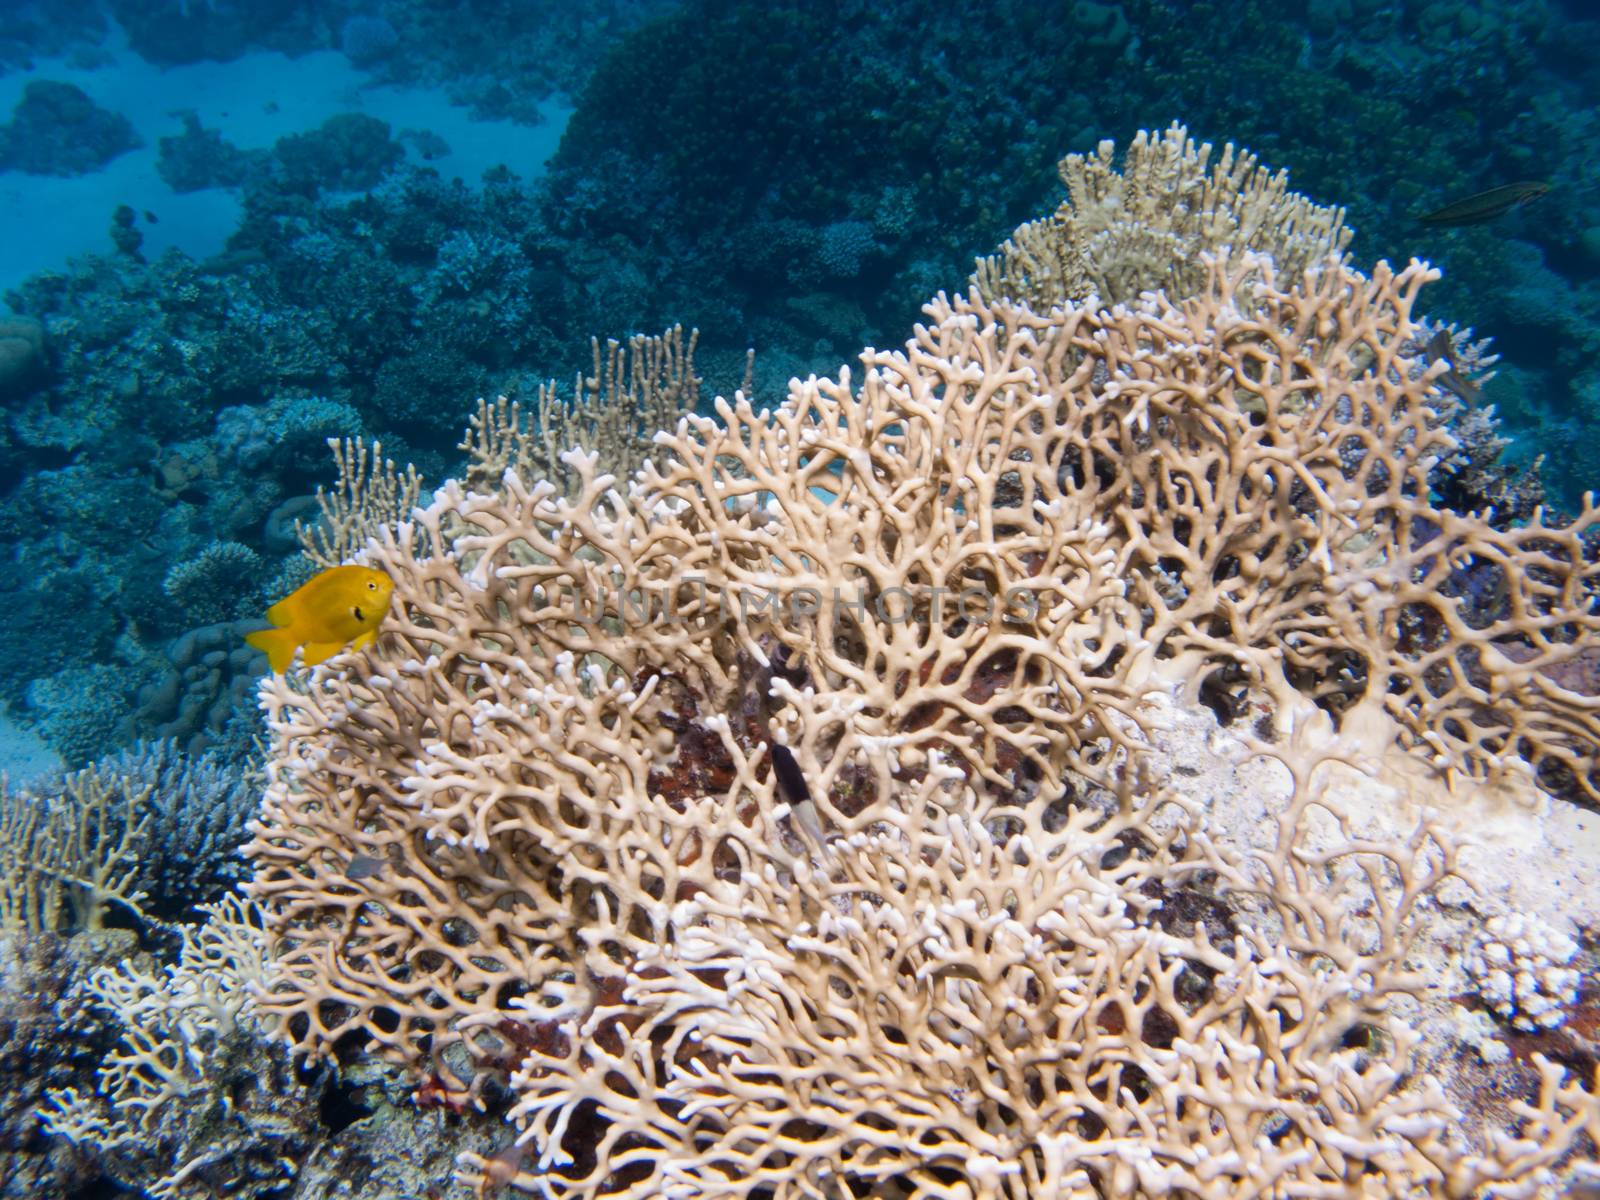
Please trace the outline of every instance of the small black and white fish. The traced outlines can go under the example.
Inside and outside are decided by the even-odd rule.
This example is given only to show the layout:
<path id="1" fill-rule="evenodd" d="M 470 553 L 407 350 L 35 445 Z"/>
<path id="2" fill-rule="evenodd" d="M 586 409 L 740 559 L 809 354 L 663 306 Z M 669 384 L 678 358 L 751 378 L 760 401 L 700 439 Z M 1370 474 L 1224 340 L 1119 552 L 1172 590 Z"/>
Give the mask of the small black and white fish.
<path id="1" fill-rule="evenodd" d="M 788 805 L 797 827 L 801 829 L 820 846 L 824 840 L 820 820 L 803 771 L 793 753 L 785 746 L 774 741 L 769 743 L 769 753 L 772 760 L 777 789 L 784 802 Z"/>
<path id="2" fill-rule="evenodd" d="M 786 802 L 793 806 L 811 800 L 810 791 L 795 756 L 786 746 L 773 742 L 769 748 L 773 763 L 779 790 Z"/>

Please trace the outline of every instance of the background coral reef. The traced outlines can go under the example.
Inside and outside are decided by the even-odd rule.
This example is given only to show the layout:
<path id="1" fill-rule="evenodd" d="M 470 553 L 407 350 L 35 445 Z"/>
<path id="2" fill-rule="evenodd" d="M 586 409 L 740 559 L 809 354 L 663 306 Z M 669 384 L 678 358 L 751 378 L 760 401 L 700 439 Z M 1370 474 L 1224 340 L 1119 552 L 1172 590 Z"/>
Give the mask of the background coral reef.
<path id="1" fill-rule="evenodd" d="M 1433 312 L 1495 337 L 1502 359 L 1489 391 L 1523 461 L 1559 445 L 1543 467 L 1551 497 L 1571 508 L 1596 467 L 1572 433 L 1593 403 L 1600 207 L 1581 166 L 1598 152 L 1590 95 L 1599 25 L 1553 2 L 1454 5 L 1081 3 L 1052 13 L 1003 0 L 984 6 L 980 39 L 963 12 L 864 4 L 551 6 L 538 21 L 485 4 L 442 24 L 431 6 L 177 4 L 115 8 L 134 52 L 158 63 L 337 50 L 376 83 L 446 83 L 478 112 L 529 120 L 554 91 L 576 104 L 557 153 L 541 177 L 451 181 L 430 171 L 423 136 L 353 112 L 246 153 L 183 113 L 162 140 L 162 171 L 176 188 L 228 188 L 243 202 L 227 251 L 205 261 L 141 258 L 148 217 L 129 208 L 113 239 L 121 250 L 27 281 L 9 302 L 36 323 L 0 346 L 15 360 L 0 455 L 0 527 L 22 566 L 4 595 L 19 628 L 70 611 L 70 633 L 48 646 L 0 640 L 0 692 L 75 762 L 85 758 L 77 717 L 91 695 L 109 698 L 123 739 L 163 735 L 211 745 L 216 702 L 171 703 L 172 678 L 239 699 L 185 662 L 173 639 L 219 618 L 218 604 L 175 601 L 166 580 L 217 543 L 240 546 L 265 560 L 220 607 L 245 611 L 259 599 L 246 581 L 274 576 L 290 547 L 281 533 L 329 468 L 320 444 L 328 436 L 374 436 L 436 480 L 454 467 L 461 413 L 477 395 L 533 396 L 539 382 L 571 370 L 574 329 L 619 335 L 680 322 L 701 328 L 700 361 L 714 392 L 737 386 L 751 345 L 761 391 L 887 340 L 930 293 L 964 278 L 974 248 L 991 245 L 1054 197 L 1053 163 L 1064 152 L 1183 111 L 1198 134 L 1224 133 L 1291 170 L 1300 191 L 1345 205 L 1358 259 L 1423 253 L 1446 267 Z M 1485 226 L 1428 231 L 1414 224 L 1418 212 L 1486 185 L 1531 176 L 1556 185 L 1546 201 Z M 38 12 L 11 27 L 7 60 L 71 52 L 70 34 Z M 106 21 L 86 11 L 76 46 L 86 56 Z M 79 529 L 71 545 L 52 544 L 48 529 Z"/>

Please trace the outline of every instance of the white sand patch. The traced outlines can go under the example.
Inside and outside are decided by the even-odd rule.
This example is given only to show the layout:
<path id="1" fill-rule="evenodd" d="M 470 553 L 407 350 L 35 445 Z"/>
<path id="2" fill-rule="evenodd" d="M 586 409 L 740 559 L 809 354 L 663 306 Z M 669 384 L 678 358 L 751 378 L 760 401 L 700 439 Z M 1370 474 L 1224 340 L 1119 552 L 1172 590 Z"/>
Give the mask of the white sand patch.
<path id="1" fill-rule="evenodd" d="M 7 714 L 0 712 L 0 772 L 14 788 L 62 766 L 61 760 L 55 753 L 31 732 L 15 724 Z"/>

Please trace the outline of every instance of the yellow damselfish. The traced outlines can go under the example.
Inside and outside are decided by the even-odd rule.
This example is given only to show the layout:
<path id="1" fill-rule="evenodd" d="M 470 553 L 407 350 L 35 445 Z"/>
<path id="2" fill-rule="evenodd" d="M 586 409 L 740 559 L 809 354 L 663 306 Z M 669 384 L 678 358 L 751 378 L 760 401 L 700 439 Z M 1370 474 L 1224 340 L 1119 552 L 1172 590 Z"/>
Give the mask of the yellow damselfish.
<path id="1" fill-rule="evenodd" d="M 303 647 L 303 665 L 310 666 L 323 662 L 351 643 L 356 650 L 371 644 L 388 609 L 395 584 L 385 572 L 362 566 L 346 565 L 326 569 L 267 610 L 266 617 L 276 627 L 247 634 L 245 640 L 250 645 L 266 652 L 273 672 L 282 672 L 291 664 L 296 650 Z"/>

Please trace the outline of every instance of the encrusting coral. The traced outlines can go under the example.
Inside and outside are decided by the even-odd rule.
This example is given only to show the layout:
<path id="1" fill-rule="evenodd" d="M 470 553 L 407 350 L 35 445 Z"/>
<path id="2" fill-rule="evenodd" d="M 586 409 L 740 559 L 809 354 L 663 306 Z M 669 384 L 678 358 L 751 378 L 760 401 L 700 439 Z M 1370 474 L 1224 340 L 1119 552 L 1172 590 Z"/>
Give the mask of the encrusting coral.
<path id="1" fill-rule="evenodd" d="M 1523 1031 L 1557 1026 L 1563 1021 L 1565 1008 L 1576 1002 L 1580 977 L 1577 970 L 1569 966 L 1578 948 L 1574 941 L 1559 931 L 1515 913 L 1487 920 L 1482 942 L 1471 950 L 1465 960 L 1466 971 L 1485 1000 L 1515 1028 Z"/>

